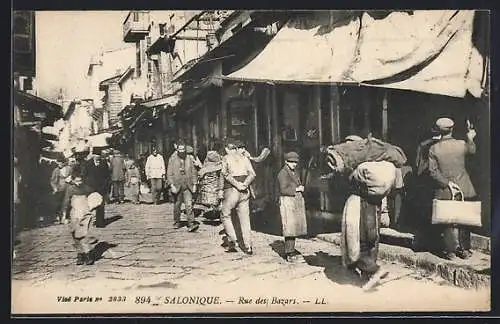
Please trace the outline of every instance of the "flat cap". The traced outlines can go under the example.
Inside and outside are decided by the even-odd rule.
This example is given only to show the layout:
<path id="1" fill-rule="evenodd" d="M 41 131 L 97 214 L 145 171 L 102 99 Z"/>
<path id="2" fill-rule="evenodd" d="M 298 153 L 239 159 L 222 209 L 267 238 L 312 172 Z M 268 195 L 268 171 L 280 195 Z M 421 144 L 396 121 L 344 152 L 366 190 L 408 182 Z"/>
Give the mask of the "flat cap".
<path id="1" fill-rule="evenodd" d="M 452 119 L 448 118 L 438 118 L 435 124 L 435 128 L 442 131 L 444 130 L 448 130 L 454 126 L 454 122 Z"/>
<path id="2" fill-rule="evenodd" d="M 294 152 L 289 152 L 284 155 L 285 160 L 291 162 L 299 162 L 299 157 L 298 153 Z"/>
<path id="3" fill-rule="evenodd" d="M 346 137 L 345 140 L 346 141 L 358 141 L 363 140 L 363 138 L 359 136 L 355 135 L 350 135 Z"/>

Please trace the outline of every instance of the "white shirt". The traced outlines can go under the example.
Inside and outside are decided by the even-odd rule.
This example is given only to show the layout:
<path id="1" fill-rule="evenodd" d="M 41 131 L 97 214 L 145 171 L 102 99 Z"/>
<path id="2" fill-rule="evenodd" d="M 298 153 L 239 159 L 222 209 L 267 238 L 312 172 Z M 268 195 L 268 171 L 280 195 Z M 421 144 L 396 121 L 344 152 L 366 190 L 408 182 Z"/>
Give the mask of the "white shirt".
<path id="1" fill-rule="evenodd" d="M 145 169 L 146 177 L 149 179 L 157 179 L 162 178 L 165 174 L 165 163 L 163 157 L 159 154 L 155 155 L 157 156 L 151 155 L 147 158 Z"/>

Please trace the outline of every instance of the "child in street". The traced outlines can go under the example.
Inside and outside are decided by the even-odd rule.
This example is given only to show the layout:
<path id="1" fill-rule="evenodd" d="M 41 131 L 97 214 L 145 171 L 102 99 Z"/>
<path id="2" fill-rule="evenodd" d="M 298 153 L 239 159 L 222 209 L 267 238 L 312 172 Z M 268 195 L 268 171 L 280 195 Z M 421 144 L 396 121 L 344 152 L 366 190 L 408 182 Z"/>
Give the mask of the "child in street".
<path id="1" fill-rule="evenodd" d="M 77 265 L 90 265 L 94 264 L 96 258 L 94 254 L 91 245 L 98 240 L 89 236 L 89 232 L 92 219 L 95 215 L 95 208 L 102 204 L 102 196 L 96 192 L 91 188 L 83 183 L 80 172 L 74 172 L 71 183 L 66 192 L 63 203 L 65 208 L 62 210 L 67 210 L 66 207 L 70 206 L 70 220 L 71 218 L 70 228 L 73 240 L 73 244 L 77 251 Z"/>
<path id="2" fill-rule="evenodd" d="M 300 253 L 295 248 L 295 244 L 296 238 L 307 234 L 307 228 L 304 197 L 303 199 L 304 186 L 301 183 L 301 181 L 296 169 L 299 161 L 299 155 L 295 152 L 290 152 L 285 155 L 285 164 L 278 174 L 279 202 L 280 215 L 281 215 L 284 240 L 285 259 L 289 262 L 296 262 L 300 260 Z"/>
<path id="3" fill-rule="evenodd" d="M 141 183 L 140 179 L 141 179 L 140 171 L 138 167 L 136 162 L 132 160 L 126 173 L 126 184 L 132 199 L 133 204 L 140 204 L 140 187 Z"/>

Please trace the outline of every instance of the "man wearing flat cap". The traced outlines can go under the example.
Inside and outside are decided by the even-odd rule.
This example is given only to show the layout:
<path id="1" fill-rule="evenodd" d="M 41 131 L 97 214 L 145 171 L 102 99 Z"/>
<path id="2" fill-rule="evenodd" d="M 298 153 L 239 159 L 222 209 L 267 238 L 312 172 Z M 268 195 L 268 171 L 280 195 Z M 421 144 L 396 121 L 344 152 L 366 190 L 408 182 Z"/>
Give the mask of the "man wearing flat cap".
<path id="1" fill-rule="evenodd" d="M 224 184 L 222 194 L 223 198 L 221 212 L 221 220 L 223 224 L 225 232 L 229 241 L 226 247 L 226 252 L 237 252 L 236 247 L 237 238 L 234 226 L 231 217 L 232 210 L 236 209 L 237 215 L 240 222 L 242 237 L 241 247 L 244 253 L 249 254 L 253 254 L 251 233 L 250 212 L 249 200 L 251 195 L 249 186 L 254 180 L 256 175 L 249 159 L 238 152 L 238 142 L 229 139 L 226 143 L 226 154 L 223 158 L 222 163 L 221 177 Z"/>
<path id="2" fill-rule="evenodd" d="M 452 193 L 460 189 L 463 195 L 464 200 L 471 200 L 477 195 L 465 166 L 466 155 L 475 154 L 476 150 L 476 146 L 474 140 L 476 132 L 468 122 L 468 131 L 466 135 L 466 141 L 454 139 L 453 135 L 454 121 L 449 118 L 439 118 L 435 124 L 435 128 L 441 134 L 441 139 L 432 146 L 429 151 L 429 173 L 434 183 L 434 198 L 444 200 L 452 199 Z M 443 233 L 444 245 L 444 258 L 454 260 L 457 256 L 461 258 L 466 259 L 471 256 L 470 230 L 461 226 L 451 226 L 445 226 Z"/>
<path id="3" fill-rule="evenodd" d="M 279 191 L 279 208 L 282 221 L 282 229 L 284 240 L 285 259 L 289 262 L 299 261 L 300 257 L 300 253 L 295 248 L 295 244 L 296 238 L 307 234 L 307 228 L 305 206 L 303 195 L 304 187 L 301 182 L 300 177 L 296 170 L 299 159 L 299 155 L 295 152 L 289 152 L 284 155 L 285 160 L 285 164 L 278 174 L 277 178 Z"/>

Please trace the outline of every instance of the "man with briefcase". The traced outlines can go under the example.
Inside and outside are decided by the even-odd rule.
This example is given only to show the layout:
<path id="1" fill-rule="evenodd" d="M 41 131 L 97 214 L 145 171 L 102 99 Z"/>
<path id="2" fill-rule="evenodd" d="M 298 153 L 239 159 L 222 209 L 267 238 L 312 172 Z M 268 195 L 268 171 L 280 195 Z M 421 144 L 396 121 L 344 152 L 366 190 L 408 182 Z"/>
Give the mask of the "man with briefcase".
<path id="1" fill-rule="evenodd" d="M 429 173 L 435 185 L 434 192 L 434 201 L 445 200 L 472 200 L 476 197 L 476 193 L 465 166 L 466 155 L 476 154 L 476 147 L 474 140 L 476 132 L 468 121 L 468 130 L 465 141 L 453 138 L 454 121 L 449 118 L 439 118 L 436 122 L 435 126 L 441 135 L 441 139 L 431 146 L 429 153 Z M 468 259 L 471 255 L 471 233 L 469 227 L 462 225 L 468 222 L 457 219 L 453 223 L 443 224 L 444 259 L 454 260 L 458 257 L 464 259 Z M 437 224 L 434 220 L 433 214 L 433 224 Z"/>

